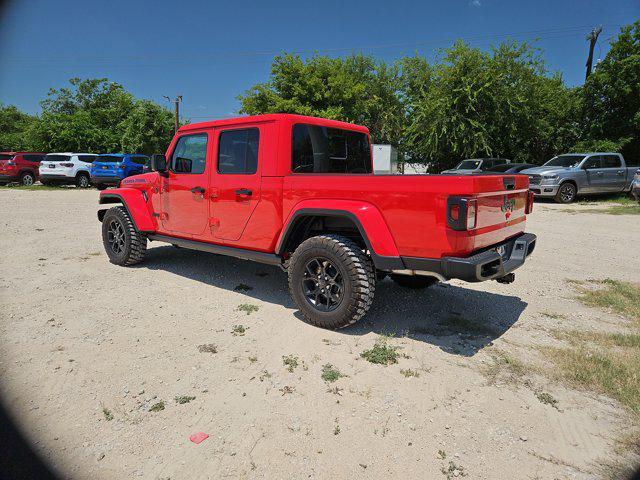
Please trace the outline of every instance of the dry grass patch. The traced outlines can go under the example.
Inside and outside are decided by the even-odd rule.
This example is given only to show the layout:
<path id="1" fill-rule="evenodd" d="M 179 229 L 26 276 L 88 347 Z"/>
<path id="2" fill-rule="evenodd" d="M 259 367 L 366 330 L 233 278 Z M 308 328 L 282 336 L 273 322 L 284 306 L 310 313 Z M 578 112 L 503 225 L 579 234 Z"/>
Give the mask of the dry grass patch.
<path id="1" fill-rule="evenodd" d="M 519 383 L 528 370 L 527 366 L 523 362 L 509 354 L 500 350 L 495 350 L 492 354 L 492 363 L 484 368 L 482 372 L 487 379 L 489 385 L 494 385 L 498 383 Z"/>

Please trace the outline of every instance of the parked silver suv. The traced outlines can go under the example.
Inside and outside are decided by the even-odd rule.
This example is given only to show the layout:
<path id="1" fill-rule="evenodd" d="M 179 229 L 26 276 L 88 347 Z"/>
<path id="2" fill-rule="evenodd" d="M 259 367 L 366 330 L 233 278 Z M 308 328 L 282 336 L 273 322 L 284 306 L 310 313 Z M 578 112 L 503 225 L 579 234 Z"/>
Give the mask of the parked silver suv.
<path id="1" fill-rule="evenodd" d="M 631 184 L 637 166 L 628 168 L 622 154 L 607 152 L 593 152 L 591 153 L 570 153 L 557 156 L 546 162 L 543 166 L 524 170 L 520 173 L 529 175 L 530 189 L 536 196 L 553 198 L 560 203 L 570 203 L 574 201 L 577 195 L 590 194 L 630 192 Z"/>

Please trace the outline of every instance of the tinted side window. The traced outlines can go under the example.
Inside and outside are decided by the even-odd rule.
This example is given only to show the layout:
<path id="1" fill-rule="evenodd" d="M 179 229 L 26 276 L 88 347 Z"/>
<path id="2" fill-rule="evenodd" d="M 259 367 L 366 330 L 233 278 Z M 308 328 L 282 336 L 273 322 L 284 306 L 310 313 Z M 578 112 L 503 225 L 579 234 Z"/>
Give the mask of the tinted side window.
<path id="1" fill-rule="evenodd" d="M 602 155 L 603 161 L 603 168 L 616 168 L 621 167 L 621 163 L 620 158 L 616 155 L 604 155 L 603 157 Z"/>
<path id="2" fill-rule="evenodd" d="M 348 130 L 330 128 L 314 125 L 298 124 L 293 127 L 292 138 L 292 173 L 372 173 L 371 153 L 368 136 L 364 133 Z"/>
<path id="3" fill-rule="evenodd" d="M 78 157 L 80 161 L 88 163 L 92 163 L 96 158 L 96 156 L 94 155 L 79 155 Z"/>
<path id="4" fill-rule="evenodd" d="M 599 156 L 593 156 L 591 157 L 590 157 L 586 160 L 583 168 L 588 169 L 592 169 L 601 168 L 602 163 L 601 161 L 601 157 Z"/>
<path id="5" fill-rule="evenodd" d="M 224 131 L 220 133 L 218 151 L 218 172 L 222 174 L 253 174 L 257 172 L 257 167 L 259 140 L 259 129 L 255 128 Z"/>
<path id="6" fill-rule="evenodd" d="M 206 157 L 208 138 L 207 133 L 198 133 L 200 134 L 185 135 L 179 138 L 172 154 L 170 165 L 170 169 L 176 173 L 199 174 L 204 173 L 206 165 Z"/>
<path id="7" fill-rule="evenodd" d="M 44 156 L 42 155 L 36 155 L 31 154 L 27 155 L 23 155 L 24 160 L 29 161 L 29 162 L 40 163 L 42 160 Z"/>
<path id="8" fill-rule="evenodd" d="M 480 165 L 480 170 L 484 171 L 488 170 L 493 167 L 494 163 L 494 161 L 492 160 L 483 160 L 481 166 Z"/>

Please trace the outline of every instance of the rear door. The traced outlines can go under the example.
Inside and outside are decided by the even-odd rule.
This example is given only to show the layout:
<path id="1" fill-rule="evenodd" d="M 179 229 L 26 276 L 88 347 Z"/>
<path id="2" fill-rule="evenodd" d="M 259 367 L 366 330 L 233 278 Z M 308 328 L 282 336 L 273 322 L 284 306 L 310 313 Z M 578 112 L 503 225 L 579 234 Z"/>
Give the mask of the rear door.
<path id="1" fill-rule="evenodd" d="M 260 199 L 261 193 L 261 161 L 260 134 L 263 126 L 244 126 L 237 128 L 222 128 L 216 129 L 216 171 L 212 181 L 211 199 L 213 199 L 211 225 L 214 237 L 222 240 L 233 241 L 239 240 L 248 222 Z"/>
<path id="2" fill-rule="evenodd" d="M 605 191 L 618 192 L 622 191 L 627 187 L 626 170 L 622 165 L 621 158 L 617 155 L 602 155 L 602 168 L 605 185 L 602 187 L 608 189 Z"/>
<path id="3" fill-rule="evenodd" d="M 168 166 L 167 177 L 161 177 L 162 185 L 161 197 L 162 205 L 161 221 L 163 229 L 178 235 L 191 236 L 201 235 L 207 226 L 208 211 L 207 188 L 209 171 L 211 167 L 211 155 L 210 151 L 211 135 L 210 131 L 201 131 L 192 133 L 186 133 L 178 137 L 168 158 Z"/>

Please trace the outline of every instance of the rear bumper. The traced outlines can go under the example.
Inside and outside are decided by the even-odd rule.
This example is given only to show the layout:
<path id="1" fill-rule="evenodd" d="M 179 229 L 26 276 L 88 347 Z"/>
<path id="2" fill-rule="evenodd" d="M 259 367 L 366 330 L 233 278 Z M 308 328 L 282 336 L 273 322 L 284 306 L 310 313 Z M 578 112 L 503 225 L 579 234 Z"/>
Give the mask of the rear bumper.
<path id="1" fill-rule="evenodd" d="M 100 184 L 117 185 L 122 179 L 121 177 L 115 176 L 93 176 L 92 174 L 91 178 L 91 182 L 94 184 Z"/>
<path id="2" fill-rule="evenodd" d="M 438 259 L 411 257 L 401 257 L 406 269 L 414 271 L 414 273 L 426 275 L 430 274 L 447 279 L 458 279 L 470 282 L 479 282 L 503 277 L 523 265 L 527 257 L 533 252 L 536 242 L 536 235 L 529 233 L 525 233 L 469 257 L 445 257 Z M 504 249 L 502 255 L 496 250 L 499 247 Z"/>
<path id="3" fill-rule="evenodd" d="M 0 173 L 0 182 L 13 182 L 18 181 L 20 177 L 19 176 L 18 174 L 4 174 Z"/>
<path id="4" fill-rule="evenodd" d="M 72 176 L 63 175 L 55 174 L 51 174 L 41 173 L 39 176 L 40 180 L 49 181 L 57 181 L 74 182 L 76 177 Z"/>

